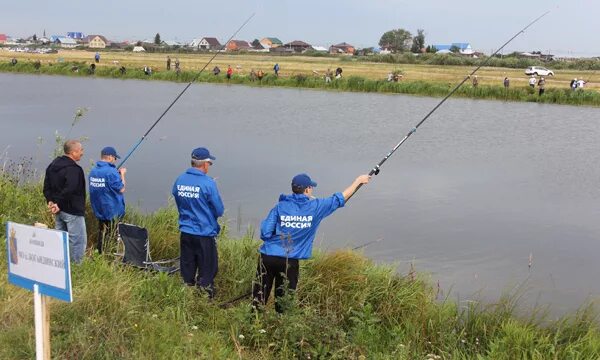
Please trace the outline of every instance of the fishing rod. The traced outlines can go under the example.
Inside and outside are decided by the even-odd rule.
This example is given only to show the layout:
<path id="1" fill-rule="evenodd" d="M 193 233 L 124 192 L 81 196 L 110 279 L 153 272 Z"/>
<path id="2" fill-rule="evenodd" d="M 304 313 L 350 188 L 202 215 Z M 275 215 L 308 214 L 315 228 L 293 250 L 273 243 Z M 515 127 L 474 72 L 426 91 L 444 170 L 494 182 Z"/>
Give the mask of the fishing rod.
<path id="1" fill-rule="evenodd" d="M 551 11 L 546 11 L 514 35 L 477 67 L 450 91 L 430 112 L 426 114 L 424 118 L 404 136 L 404 137 L 378 164 L 373 167 L 369 173 L 370 176 L 379 174 L 381 166 L 386 162 L 407 139 L 416 132 L 417 129 L 450 97 L 472 76 L 482 67 L 484 66 L 507 45 L 531 26 L 547 15 Z M 352 194 L 348 197 L 347 201 L 361 188 L 363 184 L 359 184 Z"/>
<path id="2" fill-rule="evenodd" d="M 584 82 L 589 83 L 590 83 L 592 78 L 594 78 L 596 73 L 597 73 L 598 70 L 596 70 L 589 76 L 587 81 Z"/>
<path id="3" fill-rule="evenodd" d="M 140 139 L 132 148 L 128 153 L 123 159 L 117 167 L 118 168 L 122 167 L 123 165 L 142 143 L 148 135 L 167 113 L 172 107 L 179 99 L 198 78 L 201 74 L 216 57 L 218 55 L 222 52 L 224 45 L 216 52 L 198 73 L 176 97 L 146 132 Z M 254 17 L 255 13 L 252 13 L 252 15 L 244 21 L 244 22 L 231 36 L 226 42 L 227 45 L 247 23 Z"/>
<path id="4" fill-rule="evenodd" d="M 252 290 L 250 291 L 245 293 L 237 297 L 224 302 L 218 305 L 221 308 L 226 308 L 231 305 L 238 301 L 239 301 L 252 295 Z M 362 244 L 355 247 L 351 248 L 352 252 L 360 249 L 365 248 L 375 243 L 377 243 L 385 239 L 381 238 L 378 238 L 380 239 L 373 240 Z"/>

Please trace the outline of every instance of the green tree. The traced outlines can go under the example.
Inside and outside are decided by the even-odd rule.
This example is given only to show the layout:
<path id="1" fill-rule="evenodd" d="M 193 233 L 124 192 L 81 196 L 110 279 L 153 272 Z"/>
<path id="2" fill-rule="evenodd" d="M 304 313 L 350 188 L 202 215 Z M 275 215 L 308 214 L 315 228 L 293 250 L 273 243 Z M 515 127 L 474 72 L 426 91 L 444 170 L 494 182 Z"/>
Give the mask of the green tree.
<path id="1" fill-rule="evenodd" d="M 154 42 L 156 45 L 160 45 L 161 43 L 161 38 L 159 33 L 158 33 L 155 35 Z"/>
<path id="2" fill-rule="evenodd" d="M 452 45 L 449 50 L 450 50 L 450 52 L 454 53 L 458 53 L 460 52 L 460 48 L 458 46 L 454 45 Z"/>
<path id="3" fill-rule="evenodd" d="M 355 51 L 355 55 L 359 55 L 366 56 L 374 54 L 374 49 L 373 47 L 369 47 L 367 48 L 363 48 Z"/>
<path id="4" fill-rule="evenodd" d="M 261 45 L 259 40 L 258 39 L 254 39 L 251 44 L 252 46 L 252 47 L 256 48 L 260 46 L 258 45 Z"/>
<path id="5" fill-rule="evenodd" d="M 418 29 L 417 31 L 417 35 L 413 37 L 412 47 L 411 48 L 411 52 L 416 53 L 420 53 L 425 46 L 425 34 L 423 29 Z"/>
<path id="6" fill-rule="evenodd" d="M 410 32 L 404 29 L 400 29 L 391 30 L 384 33 L 381 37 L 378 46 L 388 48 L 393 52 L 403 52 L 409 49 L 412 41 L 412 36 Z"/>

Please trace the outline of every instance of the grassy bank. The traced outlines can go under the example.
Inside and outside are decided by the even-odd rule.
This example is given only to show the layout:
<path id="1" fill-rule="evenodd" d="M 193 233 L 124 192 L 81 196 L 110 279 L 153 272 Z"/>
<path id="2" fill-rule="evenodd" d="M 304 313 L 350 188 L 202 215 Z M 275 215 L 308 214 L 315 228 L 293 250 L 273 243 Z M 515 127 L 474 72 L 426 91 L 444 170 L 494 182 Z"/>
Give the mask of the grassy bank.
<path id="1" fill-rule="evenodd" d="M 271 306 L 263 313 L 253 314 L 246 299 L 225 310 L 216 305 L 244 293 L 249 289 L 254 271 L 258 241 L 248 237 L 230 238 L 226 225 L 218 240 L 220 264 L 217 280 L 218 298 L 212 303 L 194 290 L 183 286 L 179 277 L 144 272 L 124 267 L 111 256 L 88 255 L 82 265 L 73 267 L 74 301 L 70 304 L 51 300 L 51 330 L 53 359 L 293 359 L 511 359 L 597 359 L 600 355 L 600 334 L 594 311 L 588 307 L 558 321 L 546 321 L 536 314 L 517 315 L 515 297 L 508 296 L 488 305 L 472 302 L 458 304 L 436 299 L 436 290 L 418 275 L 398 275 L 392 266 L 377 265 L 359 253 L 341 250 L 329 253 L 318 252 L 313 259 L 302 263 L 300 284 L 293 309 L 282 316 L 275 314 Z M 0 261 L 0 359 L 30 359 L 34 357 L 32 294 L 6 283 L 7 258 L 2 254 Z M 41 221 L 51 224 L 51 218 L 46 211 L 39 181 L 28 182 L 31 176 L 17 163 L 4 168 L 0 175 L 0 219 L 26 223 Z M 130 209 L 127 220 L 149 227 L 154 258 L 168 258 L 178 253 L 178 237 L 175 208 L 169 207 L 150 214 L 141 214 Z M 88 232 L 92 242 L 95 229 L 88 210 Z M 0 250 L 5 255 L 6 239 L 2 238 Z"/>
<path id="2" fill-rule="evenodd" d="M 409 94 L 439 97 L 444 96 L 471 71 L 472 67 L 446 65 L 442 66 L 402 64 L 403 68 L 392 68 L 387 64 L 343 63 L 337 64 L 327 59 L 297 59 L 293 62 L 289 59 L 278 59 L 291 62 L 282 66 L 288 66 L 281 77 L 275 77 L 269 70 L 271 59 L 261 59 L 257 56 L 222 56 L 227 59 L 219 58 L 198 78 L 199 82 L 242 84 L 256 86 L 306 88 L 326 90 Z M 584 91 L 570 91 L 569 81 L 575 77 L 590 79 L 594 72 L 565 72 L 554 78 L 547 78 L 546 93 L 541 97 L 527 85 L 527 77 L 515 69 L 483 68 L 478 74 L 479 84 L 478 88 L 473 88 L 469 81 L 454 95 L 467 98 L 534 102 L 555 104 L 600 106 L 600 92 L 596 91 L 592 81 Z M 72 61 L 54 62 L 37 59 L 22 59 L 14 66 L 7 61 L 0 62 L 0 72 L 59 75 L 83 77 L 99 77 L 187 82 L 192 80 L 207 59 L 187 55 L 182 71 L 179 75 L 172 71 L 155 71 L 164 67 L 160 58 L 165 55 L 147 54 L 124 58 L 111 54 L 119 64 L 103 63 L 97 66 L 94 75 L 89 72 L 89 62 L 83 61 L 76 57 Z M 322 77 L 327 68 L 335 69 L 338 65 L 343 66 L 345 77 L 326 83 Z M 397 82 L 386 82 L 387 73 L 393 70 L 404 73 L 404 80 Z M 249 74 L 251 69 L 262 69 L 268 74 L 260 81 L 251 81 Z M 224 75 L 228 63 L 235 64 L 241 60 L 243 65 L 234 66 L 236 70 L 231 80 L 227 80 Z M 141 68 L 149 63 L 155 70 L 151 76 L 145 75 Z M 214 65 L 220 65 L 222 73 L 215 77 L 210 71 Z M 504 76 L 511 78 L 511 86 L 507 91 L 502 84 Z M 118 70 L 122 65 L 128 70 L 124 75 Z"/>

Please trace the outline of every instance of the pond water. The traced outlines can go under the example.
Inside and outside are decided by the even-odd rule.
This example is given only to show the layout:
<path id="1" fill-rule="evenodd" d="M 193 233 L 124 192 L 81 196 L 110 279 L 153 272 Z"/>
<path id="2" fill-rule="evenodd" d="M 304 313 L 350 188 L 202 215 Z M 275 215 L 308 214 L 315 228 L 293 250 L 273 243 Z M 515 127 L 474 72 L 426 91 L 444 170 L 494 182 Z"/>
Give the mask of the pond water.
<path id="1" fill-rule="evenodd" d="M 453 298 L 495 299 L 508 289 L 522 283 L 527 290 L 525 303 L 549 304 L 554 314 L 570 311 L 600 294 L 600 262 L 596 259 L 600 251 L 600 167 L 600 110 L 595 108 L 450 99 L 412 136 L 383 167 L 381 173 L 354 196 L 347 205 L 321 224 L 315 244 L 324 249 L 358 246 L 374 240 L 383 239 L 363 249 L 367 255 L 377 261 L 396 264 L 400 272 L 407 272 L 411 263 Z M 290 179 L 299 172 L 308 172 L 319 184 L 314 195 L 325 196 L 344 189 L 357 175 L 368 172 L 440 99 L 397 95 L 344 93 L 291 89 L 195 84 L 161 121 L 126 165 L 128 180 L 127 201 L 149 211 L 167 204 L 173 180 L 188 167 L 191 149 L 205 145 L 218 157 L 210 173 L 217 178 L 232 228 L 244 232 L 249 225 L 257 227 L 282 192 L 289 192 Z M 71 137 L 88 136 L 82 167 L 89 168 L 103 146 L 111 145 L 124 155 L 186 85 L 175 83 L 0 74 L 0 149 L 12 160 L 31 155 L 37 168 L 43 170 L 50 160 L 55 131 L 67 134 L 77 107 L 88 107 L 89 111 L 72 130 Z"/>

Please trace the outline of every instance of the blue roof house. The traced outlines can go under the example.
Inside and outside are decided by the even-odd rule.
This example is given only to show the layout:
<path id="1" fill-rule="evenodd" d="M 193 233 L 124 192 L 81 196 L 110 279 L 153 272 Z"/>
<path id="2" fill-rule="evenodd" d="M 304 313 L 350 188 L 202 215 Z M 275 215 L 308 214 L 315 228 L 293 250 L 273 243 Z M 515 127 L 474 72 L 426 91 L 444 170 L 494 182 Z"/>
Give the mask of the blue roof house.
<path id="1" fill-rule="evenodd" d="M 474 53 L 470 44 L 471 43 L 453 43 L 451 44 L 441 44 L 433 45 L 437 50 L 438 53 L 449 53 L 451 48 L 455 47 L 459 49 L 459 53 L 465 55 L 471 55 Z"/>
<path id="2" fill-rule="evenodd" d="M 85 35 L 81 32 L 67 32 L 67 37 L 73 39 L 81 39 L 85 38 Z"/>

